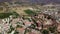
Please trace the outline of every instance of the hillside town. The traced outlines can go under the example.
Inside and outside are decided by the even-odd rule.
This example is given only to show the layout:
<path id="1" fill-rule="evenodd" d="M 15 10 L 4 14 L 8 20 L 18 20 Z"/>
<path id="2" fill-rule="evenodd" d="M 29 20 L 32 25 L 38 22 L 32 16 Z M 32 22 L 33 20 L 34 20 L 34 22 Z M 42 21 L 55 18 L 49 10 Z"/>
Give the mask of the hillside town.
<path id="1" fill-rule="evenodd" d="M 31 6 L 26 4 L 24 5 L 19 5 L 21 4 L 17 2 L 17 4 L 16 4 L 13 2 L 12 4 L 7 2 L 3 2 L 5 3 L 0 3 L 0 34 L 60 34 L 60 4 L 54 4 L 52 3 L 44 5 L 35 5 Z"/>

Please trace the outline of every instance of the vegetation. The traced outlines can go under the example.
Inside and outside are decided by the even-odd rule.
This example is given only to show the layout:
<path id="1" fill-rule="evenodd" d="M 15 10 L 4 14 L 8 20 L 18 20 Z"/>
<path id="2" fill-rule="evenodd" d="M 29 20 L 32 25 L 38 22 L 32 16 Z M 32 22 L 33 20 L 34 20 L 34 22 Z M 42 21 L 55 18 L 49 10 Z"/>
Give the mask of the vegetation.
<path id="1" fill-rule="evenodd" d="M 35 24 L 31 24 L 31 26 L 30 27 L 34 29 L 36 26 Z"/>
<path id="2" fill-rule="evenodd" d="M 23 11 L 29 15 L 32 15 L 37 14 L 31 10 L 27 9 L 29 10 L 25 10 Z"/>
<path id="3" fill-rule="evenodd" d="M 26 28 L 24 34 L 28 33 L 26 32 L 30 32 L 32 31 Z"/>
<path id="4" fill-rule="evenodd" d="M 53 33 L 56 31 L 56 27 L 54 25 L 53 27 L 49 27 L 49 32 L 50 30 L 52 34 Z"/>
<path id="5" fill-rule="evenodd" d="M 18 27 L 22 28 L 23 27 L 19 25 L 18 24 L 16 28 L 20 28 Z"/>
<path id="6" fill-rule="evenodd" d="M 34 23 L 36 27 L 38 25 L 35 19 L 32 19 L 32 20 Z"/>
<path id="7" fill-rule="evenodd" d="M 30 18 L 26 18 L 30 21 L 31 22 Z"/>
<path id="8" fill-rule="evenodd" d="M 0 32 L 0 34 L 1 34 L 1 33 Z"/>
<path id="9" fill-rule="evenodd" d="M 9 33 L 11 33 L 14 29 L 12 26 L 11 24 L 10 29 L 8 32 Z"/>
<path id="10" fill-rule="evenodd" d="M 11 14 L 15 17 L 13 18 L 16 18 L 20 15 L 14 11 L 13 11 L 9 13 L 13 13 Z"/>
<path id="11" fill-rule="evenodd" d="M 11 12 L 13 13 L 0 13 L 0 19 L 6 18 L 10 16 L 10 15 L 14 15 L 16 17 L 20 15 L 15 12 Z"/>
<path id="12" fill-rule="evenodd" d="M 15 31 L 14 34 L 19 34 L 19 32 L 17 31 Z"/>
<path id="13" fill-rule="evenodd" d="M 45 30 L 43 30 L 42 34 L 49 34 L 49 31 Z"/>
<path id="14" fill-rule="evenodd" d="M 13 15 L 19 16 L 19 14 L 14 11 L 13 13 L 12 11 L 12 15 Z"/>
<path id="15" fill-rule="evenodd" d="M 13 14 L 11 13 L 0 13 L 0 19 L 6 18 L 10 16 L 11 15 Z"/>
<path id="16" fill-rule="evenodd" d="M 22 22 L 17 22 L 16 24 L 21 26 L 22 25 L 26 25 Z"/>

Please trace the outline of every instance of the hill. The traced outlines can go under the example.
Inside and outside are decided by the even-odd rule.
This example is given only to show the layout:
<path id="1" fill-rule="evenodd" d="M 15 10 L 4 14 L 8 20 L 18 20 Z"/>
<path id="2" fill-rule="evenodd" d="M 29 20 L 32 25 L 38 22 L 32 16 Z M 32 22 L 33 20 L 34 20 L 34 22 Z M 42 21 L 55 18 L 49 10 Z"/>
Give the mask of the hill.
<path id="1" fill-rule="evenodd" d="M 23 3 L 27 3 L 38 4 L 42 3 L 46 4 L 51 3 L 55 3 L 60 4 L 60 0 L 0 0 L 0 2 L 13 2 L 14 1 Z"/>

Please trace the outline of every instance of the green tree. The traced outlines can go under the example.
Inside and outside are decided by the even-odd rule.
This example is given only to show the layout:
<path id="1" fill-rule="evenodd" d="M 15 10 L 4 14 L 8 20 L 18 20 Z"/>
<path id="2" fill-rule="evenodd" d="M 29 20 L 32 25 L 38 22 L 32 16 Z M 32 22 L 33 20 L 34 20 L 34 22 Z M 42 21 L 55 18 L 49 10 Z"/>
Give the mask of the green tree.
<path id="1" fill-rule="evenodd" d="M 14 34 L 19 34 L 19 32 L 17 31 L 15 31 Z"/>
<path id="2" fill-rule="evenodd" d="M 44 30 L 43 29 L 42 34 L 49 34 L 49 31 L 48 30 Z"/>
<path id="3" fill-rule="evenodd" d="M 28 33 L 26 32 L 30 32 L 32 31 L 26 28 L 24 34 Z"/>
<path id="4" fill-rule="evenodd" d="M 14 29 L 12 26 L 11 24 L 10 29 L 8 32 L 9 33 L 11 33 Z"/>
<path id="5" fill-rule="evenodd" d="M 54 33 L 56 31 L 56 27 L 54 26 L 52 27 L 47 28 L 50 29 L 48 30 L 52 32 L 50 33 Z"/>

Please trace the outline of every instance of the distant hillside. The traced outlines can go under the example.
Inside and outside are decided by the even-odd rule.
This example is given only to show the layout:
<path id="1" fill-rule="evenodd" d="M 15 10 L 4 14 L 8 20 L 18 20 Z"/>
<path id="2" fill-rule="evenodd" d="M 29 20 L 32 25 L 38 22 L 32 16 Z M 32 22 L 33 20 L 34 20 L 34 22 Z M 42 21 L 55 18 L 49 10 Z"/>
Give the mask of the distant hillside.
<path id="1" fill-rule="evenodd" d="M 46 4 L 51 3 L 56 3 L 60 4 L 60 0 L 14 0 L 15 1 L 22 2 L 27 3 L 25 2 L 30 3 L 35 3 L 39 4 L 42 3 Z M 12 2 L 13 0 L 0 0 L 0 2 Z"/>

